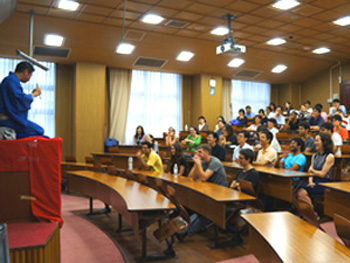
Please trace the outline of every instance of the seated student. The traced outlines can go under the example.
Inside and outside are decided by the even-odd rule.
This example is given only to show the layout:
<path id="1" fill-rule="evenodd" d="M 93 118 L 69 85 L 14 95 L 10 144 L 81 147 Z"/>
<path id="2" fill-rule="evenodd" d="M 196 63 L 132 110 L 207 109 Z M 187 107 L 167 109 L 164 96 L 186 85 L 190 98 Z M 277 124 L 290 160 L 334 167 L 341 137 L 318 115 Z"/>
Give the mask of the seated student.
<path id="1" fill-rule="evenodd" d="M 310 167 L 308 171 L 316 176 L 312 177 L 309 177 L 309 181 L 308 184 L 302 184 L 301 187 L 297 193 L 297 198 L 303 200 L 307 202 L 312 206 L 312 202 L 310 196 L 316 195 L 320 195 L 324 193 L 324 187 L 318 185 L 321 182 L 330 182 L 332 178 L 333 168 L 335 162 L 335 158 L 333 154 L 333 144 L 330 135 L 322 132 L 315 136 L 315 143 L 317 152 L 312 157 L 311 163 Z"/>
<path id="2" fill-rule="evenodd" d="M 221 131 L 224 134 L 220 136 L 220 140 L 219 144 L 223 147 L 225 148 L 229 148 L 231 144 L 232 145 L 236 145 L 237 143 L 237 139 L 233 132 L 231 125 L 227 124 L 225 124 Z"/>
<path id="3" fill-rule="evenodd" d="M 304 142 L 304 153 L 306 153 L 307 154 L 316 152 L 315 143 L 315 141 L 313 137 L 309 135 L 310 130 L 310 126 L 308 122 L 301 122 L 299 125 L 298 132 L 300 136 L 300 137 Z"/>
<path id="4" fill-rule="evenodd" d="M 260 126 L 262 121 L 262 117 L 260 115 L 256 115 L 254 118 L 254 123 L 249 126 L 246 130 L 249 131 L 256 131 L 259 126 Z"/>
<path id="5" fill-rule="evenodd" d="M 289 121 L 286 124 L 286 130 L 289 130 L 294 131 L 298 130 L 299 121 L 297 112 L 292 110 L 290 113 L 289 117 Z"/>
<path id="6" fill-rule="evenodd" d="M 253 120 L 254 116 L 255 118 L 255 113 L 251 111 L 251 107 L 252 106 L 248 105 L 244 108 L 246 109 L 245 116 L 245 118 L 246 116 L 248 120 Z"/>
<path id="7" fill-rule="evenodd" d="M 319 131 L 320 127 L 324 122 L 323 118 L 320 116 L 321 110 L 319 107 L 314 107 L 313 110 L 312 115 L 309 119 L 310 129 L 312 130 Z"/>
<path id="8" fill-rule="evenodd" d="M 334 132 L 333 131 L 333 127 L 332 123 L 322 123 L 320 131 L 324 133 L 326 133 L 330 135 L 333 143 L 333 153 L 337 155 L 341 155 L 341 147 L 343 144 L 342 138 L 341 137 L 338 133 Z"/>
<path id="9" fill-rule="evenodd" d="M 276 135 L 279 131 L 276 127 L 277 122 L 276 121 L 275 119 L 271 118 L 267 120 L 269 121 L 268 122 L 267 127 L 269 131 L 273 134 L 273 138 L 271 144 L 271 145 L 277 152 L 281 152 L 282 150 L 279 142 Z"/>
<path id="10" fill-rule="evenodd" d="M 274 117 L 273 117 L 276 121 L 280 131 L 284 129 L 285 123 L 285 119 L 283 115 L 283 107 L 280 105 L 279 104 L 276 108 L 276 111 Z"/>
<path id="11" fill-rule="evenodd" d="M 188 146 L 187 151 L 190 151 L 195 152 L 195 151 L 200 144 L 201 142 L 201 135 L 199 135 L 199 133 L 196 127 L 192 126 L 191 126 L 189 130 L 190 134 L 187 137 L 187 138 L 182 141 L 181 144 L 185 146 L 186 145 Z"/>
<path id="12" fill-rule="evenodd" d="M 299 114 L 299 118 L 302 120 L 306 120 L 310 118 L 310 112 L 306 110 L 308 109 L 306 108 L 305 104 L 301 104 Z"/>
<path id="13" fill-rule="evenodd" d="M 163 172 L 163 166 L 162 161 L 159 155 L 152 149 L 152 145 L 150 142 L 146 141 L 141 143 L 142 147 L 142 153 L 140 152 L 137 153 L 137 157 L 140 158 L 142 167 L 143 169 L 148 170 L 159 172 Z"/>
<path id="14" fill-rule="evenodd" d="M 198 116 L 198 131 L 200 132 L 209 131 L 209 127 L 204 116 L 200 116 L 199 118 Z"/>
<path id="15" fill-rule="evenodd" d="M 167 136 L 166 136 L 165 140 L 166 142 L 166 146 L 171 146 L 178 142 L 179 142 L 179 138 L 175 135 L 175 129 L 173 127 L 169 127 Z"/>
<path id="16" fill-rule="evenodd" d="M 249 138 L 249 132 L 243 130 L 239 132 L 237 138 L 238 146 L 235 147 L 233 155 L 233 161 L 237 162 L 239 157 L 239 154 L 242 149 L 249 149 L 253 151 L 253 147 L 248 144 L 247 142 Z"/>
<path id="17" fill-rule="evenodd" d="M 269 105 L 269 107 L 271 110 L 272 111 L 268 114 L 268 118 L 273 118 L 275 114 L 276 108 L 276 107 L 275 103 L 271 102 Z"/>
<path id="18" fill-rule="evenodd" d="M 265 116 L 265 113 L 263 109 L 260 109 L 259 112 L 258 112 L 261 117 L 261 125 L 267 125 L 267 121 L 268 119 L 266 115 L 268 115 L 267 113 Z"/>
<path id="19" fill-rule="evenodd" d="M 318 102 L 315 106 L 315 107 L 319 107 L 321 110 L 320 116 L 323 118 L 324 122 L 327 122 L 328 120 L 328 115 L 327 113 L 323 111 L 323 105 L 319 103 Z"/>
<path id="20" fill-rule="evenodd" d="M 139 126 L 137 126 L 135 135 L 133 137 L 133 145 L 141 145 L 142 142 L 145 141 L 145 133 L 143 128 L 140 124 Z"/>
<path id="21" fill-rule="evenodd" d="M 217 143 L 219 140 L 219 136 L 214 132 L 209 132 L 207 137 L 207 141 L 208 143 L 212 148 L 212 150 L 211 155 L 217 158 L 221 161 L 225 161 L 225 149 Z"/>
<path id="22" fill-rule="evenodd" d="M 348 130 L 344 128 L 341 126 L 342 122 L 342 117 L 340 115 L 336 114 L 331 117 L 332 123 L 334 127 L 333 133 L 334 132 L 338 133 L 341 136 L 342 140 L 347 140 L 349 139 L 349 135 Z"/>
<path id="23" fill-rule="evenodd" d="M 219 120 L 217 123 L 218 130 L 217 128 L 216 132 L 220 138 L 221 135 L 223 135 L 222 129 L 223 129 L 226 124 L 227 123 L 223 120 Z"/>
<path id="24" fill-rule="evenodd" d="M 207 144 L 202 144 L 197 148 L 195 156 L 193 157 L 194 165 L 189 174 L 189 177 L 193 179 L 197 179 L 197 178 L 201 181 L 205 181 L 227 187 L 228 185 L 226 174 L 225 170 L 221 162 L 215 157 L 211 155 L 211 147 Z M 189 226 L 184 229 L 182 233 L 177 233 L 176 235 L 180 242 L 187 236 L 192 236 L 201 230 L 205 226 L 210 223 L 210 220 L 203 216 L 195 213 L 191 215 L 190 222 Z"/>
<path id="25" fill-rule="evenodd" d="M 242 125 L 246 125 L 247 123 L 247 116 L 246 118 L 244 109 L 241 108 L 239 111 L 239 117 L 238 115 L 237 120 L 239 120 Z"/>
<path id="26" fill-rule="evenodd" d="M 242 166 L 243 170 L 238 171 L 235 178 L 232 182 L 230 186 L 230 187 L 235 189 L 239 189 L 239 180 L 243 180 L 251 182 L 256 193 L 257 189 L 260 175 L 259 174 L 254 168 L 252 165 L 255 155 L 253 150 L 249 149 L 241 149 L 239 153 L 239 158 L 237 159 L 240 166 Z"/>
<path id="27" fill-rule="evenodd" d="M 304 104 L 306 108 L 306 112 L 307 111 L 311 114 L 313 112 L 313 108 L 311 108 L 311 104 L 310 100 L 306 100 Z"/>
<path id="28" fill-rule="evenodd" d="M 218 125 L 219 121 L 220 121 L 225 124 L 226 122 L 223 116 L 222 117 L 221 115 L 217 117 L 217 125 L 215 126 L 215 130 L 213 131 L 216 131 L 220 129 L 220 127 Z"/>
<path id="29" fill-rule="evenodd" d="M 144 141 L 147 141 L 151 143 L 153 151 L 154 150 L 158 155 L 159 151 L 158 142 L 156 141 L 155 140 L 153 136 L 154 135 L 148 134 L 144 136 Z"/>
<path id="30" fill-rule="evenodd" d="M 285 104 L 285 111 L 283 111 L 287 114 L 285 115 L 290 115 L 290 114 L 293 109 L 291 105 L 291 102 L 290 101 L 286 101 Z"/>
<path id="31" fill-rule="evenodd" d="M 305 156 L 302 152 L 304 147 L 304 143 L 302 139 L 297 137 L 296 137 L 292 139 L 290 144 L 291 148 L 291 153 L 286 154 L 280 161 L 279 166 L 280 168 L 284 168 L 289 170 L 300 171 L 304 171 L 305 166 L 307 161 Z"/>
<path id="32" fill-rule="evenodd" d="M 262 130 L 260 136 L 260 144 L 262 148 L 260 149 L 258 153 L 257 160 L 252 163 L 255 165 L 265 166 L 269 166 L 273 167 L 275 164 L 277 160 L 278 156 L 276 150 L 269 144 L 271 143 L 273 138 L 273 134 L 270 131 L 266 130 Z"/>
<path id="33" fill-rule="evenodd" d="M 332 103 L 332 107 L 330 109 L 330 115 L 334 115 L 338 110 L 341 110 L 343 113 L 345 117 L 346 115 L 346 107 L 344 105 L 340 105 L 340 100 L 338 99 L 334 99 Z"/>
<path id="34" fill-rule="evenodd" d="M 178 170 L 178 175 L 185 176 L 186 176 L 186 173 L 187 163 L 183 155 L 183 153 L 181 145 L 178 143 L 176 143 L 171 146 L 171 154 L 170 167 L 169 172 L 173 174 L 174 174 L 174 167 L 176 163 Z"/>

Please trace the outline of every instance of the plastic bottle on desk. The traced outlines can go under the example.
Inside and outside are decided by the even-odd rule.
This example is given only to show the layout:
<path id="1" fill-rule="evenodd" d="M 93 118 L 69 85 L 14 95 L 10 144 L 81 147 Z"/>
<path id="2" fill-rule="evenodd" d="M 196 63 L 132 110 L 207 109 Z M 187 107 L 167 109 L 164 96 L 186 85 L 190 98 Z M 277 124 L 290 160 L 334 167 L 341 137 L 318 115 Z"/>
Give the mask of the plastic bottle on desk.
<path id="1" fill-rule="evenodd" d="M 178 168 L 177 164 L 174 164 L 173 171 L 173 172 L 175 179 L 178 175 Z"/>
<path id="2" fill-rule="evenodd" d="M 185 124 L 185 131 L 188 131 L 188 126 L 189 125 Z"/>
<path id="3" fill-rule="evenodd" d="M 133 158 L 130 156 L 128 159 L 128 168 L 129 170 L 133 170 Z"/>

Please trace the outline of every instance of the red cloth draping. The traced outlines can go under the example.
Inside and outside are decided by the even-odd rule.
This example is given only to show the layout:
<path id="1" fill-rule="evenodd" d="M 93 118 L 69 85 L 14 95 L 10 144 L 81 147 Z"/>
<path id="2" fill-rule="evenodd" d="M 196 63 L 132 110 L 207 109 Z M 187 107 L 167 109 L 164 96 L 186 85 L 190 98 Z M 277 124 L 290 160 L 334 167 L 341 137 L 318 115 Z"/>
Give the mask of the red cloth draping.
<path id="1" fill-rule="evenodd" d="M 0 140 L 0 171 L 29 171 L 31 190 L 31 194 L 36 200 L 31 200 L 31 206 L 34 217 L 41 221 L 55 222 L 58 221 L 62 227 L 63 222 L 61 216 L 61 166 L 62 144 L 62 138 L 47 139 L 40 137 L 30 137 L 17 140 Z"/>

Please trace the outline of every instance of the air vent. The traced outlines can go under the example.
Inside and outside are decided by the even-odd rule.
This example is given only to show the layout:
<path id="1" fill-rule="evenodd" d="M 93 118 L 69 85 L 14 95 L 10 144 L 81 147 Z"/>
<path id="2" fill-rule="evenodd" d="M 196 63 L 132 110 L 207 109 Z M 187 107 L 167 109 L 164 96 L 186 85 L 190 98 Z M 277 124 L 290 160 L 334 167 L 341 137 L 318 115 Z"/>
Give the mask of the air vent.
<path id="1" fill-rule="evenodd" d="M 165 23 L 165 26 L 177 28 L 185 28 L 188 24 L 189 26 L 189 23 L 184 21 L 176 20 L 169 20 L 169 21 Z"/>
<path id="2" fill-rule="evenodd" d="M 35 46 L 34 49 L 34 55 L 41 56 L 57 57 L 62 58 L 67 58 L 69 54 L 70 50 L 68 49 L 57 48 L 51 47 L 45 47 Z"/>
<path id="3" fill-rule="evenodd" d="M 282 47 L 295 48 L 300 47 L 300 44 L 299 43 L 291 42 L 287 41 Z"/>
<path id="4" fill-rule="evenodd" d="M 164 59 L 148 58 L 144 57 L 140 57 L 135 61 L 134 66 L 145 67 L 158 68 L 162 68 L 165 64 L 168 61 Z"/>
<path id="5" fill-rule="evenodd" d="M 144 37 L 146 33 L 144 32 L 133 30 L 128 30 L 125 35 L 124 37 L 126 40 L 141 41 Z"/>
<path id="6" fill-rule="evenodd" d="M 245 69 L 243 69 L 239 71 L 234 74 L 234 76 L 239 77 L 248 78 L 252 79 L 256 77 L 262 73 L 261 71 L 251 70 Z"/>

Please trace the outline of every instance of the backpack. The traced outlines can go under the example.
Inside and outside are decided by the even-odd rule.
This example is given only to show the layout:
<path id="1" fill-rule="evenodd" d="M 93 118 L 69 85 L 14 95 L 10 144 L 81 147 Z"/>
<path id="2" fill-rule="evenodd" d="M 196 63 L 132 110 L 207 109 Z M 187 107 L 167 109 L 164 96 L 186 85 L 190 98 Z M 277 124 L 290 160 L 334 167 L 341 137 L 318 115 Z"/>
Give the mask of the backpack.
<path id="1" fill-rule="evenodd" d="M 119 141 L 113 138 L 107 138 L 106 140 L 105 138 L 104 145 L 104 152 L 108 153 L 109 151 L 109 147 L 114 147 L 118 145 L 119 145 Z"/>

